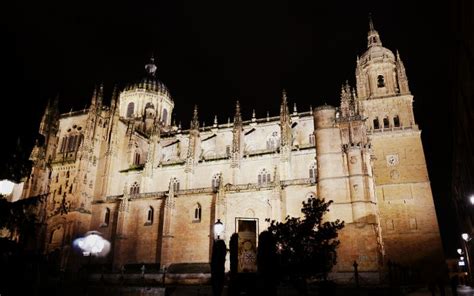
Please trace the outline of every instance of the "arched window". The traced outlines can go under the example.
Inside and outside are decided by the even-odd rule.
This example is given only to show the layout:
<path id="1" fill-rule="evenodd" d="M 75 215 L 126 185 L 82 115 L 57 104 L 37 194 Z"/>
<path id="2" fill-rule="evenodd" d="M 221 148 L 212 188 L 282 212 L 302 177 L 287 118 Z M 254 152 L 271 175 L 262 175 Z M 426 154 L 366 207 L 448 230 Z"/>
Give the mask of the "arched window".
<path id="1" fill-rule="evenodd" d="M 379 129 L 380 127 L 379 120 L 380 119 L 376 118 L 373 120 L 373 125 L 374 129 Z"/>
<path id="2" fill-rule="evenodd" d="M 107 226 L 109 224 L 110 220 L 110 210 L 111 209 L 107 208 L 105 210 L 104 220 L 103 222 L 104 226 Z"/>
<path id="3" fill-rule="evenodd" d="M 384 87 L 385 87 L 385 85 L 384 76 L 382 75 L 378 75 L 377 80 L 377 87 L 381 88 Z"/>
<path id="4" fill-rule="evenodd" d="M 132 117 L 134 112 L 134 103 L 132 102 L 130 102 L 127 107 L 127 111 L 126 116 L 128 118 Z"/>
<path id="5" fill-rule="evenodd" d="M 76 136 L 70 136 L 69 138 L 68 136 L 67 152 L 69 152 L 74 151 L 76 139 Z"/>
<path id="6" fill-rule="evenodd" d="M 389 121 L 388 117 L 385 117 L 383 120 L 384 129 L 385 128 L 389 128 Z"/>
<path id="7" fill-rule="evenodd" d="M 140 163 L 140 153 L 137 151 L 136 151 L 134 156 L 134 160 L 133 164 L 135 165 L 139 165 Z"/>
<path id="8" fill-rule="evenodd" d="M 309 136 L 309 142 L 311 146 L 315 146 L 315 137 L 313 133 L 312 132 Z"/>
<path id="9" fill-rule="evenodd" d="M 400 127 L 400 120 L 398 115 L 397 115 L 393 118 L 394 122 L 394 126 L 396 127 Z"/>
<path id="10" fill-rule="evenodd" d="M 68 137 L 63 137 L 61 143 L 60 153 L 64 153 L 66 148 L 67 138 Z"/>
<path id="11" fill-rule="evenodd" d="M 199 203 L 197 204 L 196 205 L 194 209 L 194 219 L 192 220 L 197 221 L 201 221 L 202 213 L 202 209 L 200 204 Z"/>
<path id="12" fill-rule="evenodd" d="M 69 188 L 69 194 L 72 194 L 73 190 L 73 184 L 71 184 Z"/>
<path id="13" fill-rule="evenodd" d="M 220 174 L 218 173 L 214 175 L 212 179 L 212 187 L 213 191 L 217 191 L 220 185 Z"/>
<path id="14" fill-rule="evenodd" d="M 179 191 L 180 187 L 179 180 L 177 178 L 173 178 L 171 181 L 173 187 L 173 191 L 175 192 Z"/>
<path id="15" fill-rule="evenodd" d="M 165 125 L 167 122 L 167 120 L 168 112 L 166 108 L 163 109 L 162 117 L 162 121 Z"/>
<path id="16" fill-rule="evenodd" d="M 139 188 L 140 190 L 138 183 L 136 182 L 134 182 L 130 189 L 130 195 L 134 195 L 139 194 Z"/>
<path id="17" fill-rule="evenodd" d="M 61 226 L 51 232 L 50 241 L 50 243 L 55 244 L 61 244 L 63 241 L 64 232 L 64 228 Z"/>
<path id="18" fill-rule="evenodd" d="M 266 169 L 262 169 L 259 174 L 258 177 L 258 185 L 261 186 L 265 186 L 269 183 L 271 182 L 271 178 L 270 174 Z"/>
<path id="19" fill-rule="evenodd" d="M 60 186 L 58 190 L 58 194 L 61 195 L 62 193 L 62 186 Z"/>
<path id="20" fill-rule="evenodd" d="M 278 133 L 279 132 L 275 131 L 267 138 L 267 149 L 272 150 L 277 149 L 279 146 L 280 139 L 279 138 Z"/>
<path id="21" fill-rule="evenodd" d="M 309 168 L 309 178 L 310 178 L 312 183 L 315 183 L 316 181 L 317 176 L 316 165 L 314 162 Z"/>
<path id="22" fill-rule="evenodd" d="M 148 209 L 147 214 L 147 219 L 146 223 L 148 224 L 152 224 L 153 223 L 154 215 L 154 211 L 153 207 L 150 206 Z"/>

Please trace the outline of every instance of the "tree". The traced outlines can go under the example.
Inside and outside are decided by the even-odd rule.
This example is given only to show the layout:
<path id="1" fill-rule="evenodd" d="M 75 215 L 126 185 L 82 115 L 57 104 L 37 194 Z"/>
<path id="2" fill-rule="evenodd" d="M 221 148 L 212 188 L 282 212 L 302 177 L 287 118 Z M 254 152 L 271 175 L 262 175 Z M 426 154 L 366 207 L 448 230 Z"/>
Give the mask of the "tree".
<path id="1" fill-rule="evenodd" d="M 273 234 L 279 256 L 281 272 L 294 280 L 301 279 L 305 280 L 312 276 L 322 278 L 326 278 L 328 273 L 336 263 L 337 256 L 336 249 L 340 242 L 337 239 L 338 235 L 338 231 L 344 227 L 344 222 L 337 220 L 333 222 L 328 221 L 324 222 L 323 219 L 324 214 L 329 211 L 329 207 L 333 201 L 325 202 L 324 199 L 310 198 L 303 204 L 302 211 L 304 218 L 297 218 L 287 216 L 284 222 L 271 221 L 268 231 Z"/>

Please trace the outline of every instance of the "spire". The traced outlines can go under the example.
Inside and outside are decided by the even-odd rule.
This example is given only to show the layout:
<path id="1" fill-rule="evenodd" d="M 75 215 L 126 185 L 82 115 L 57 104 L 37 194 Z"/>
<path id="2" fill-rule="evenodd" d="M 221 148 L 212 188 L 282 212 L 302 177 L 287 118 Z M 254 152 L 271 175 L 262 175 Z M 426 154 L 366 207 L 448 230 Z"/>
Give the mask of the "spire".
<path id="1" fill-rule="evenodd" d="M 410 92 L 408 84 L 408 79 L 407 77 L 405 68 L 403 63 L 400 57 L 398 50 L 396 52 L 396 68 L 397 74 L 398 88 L 398 92 L 401 94 L 409 94 Z"/>
<path id="2" fill-rule="evenodd" d="M 213 127 L 215 128 L 218 127 L 218 118 L 216 114 L 214 117 Z"/>
<path id="3" fill-rule="evenodd" d="M 371 13 L 369 13 L 369 30 L 371 31 L 375 31 L 374 27 Z"/>
<path id="4" fill-rule="evenodd" d="M 156 64 L 155 63 L 154 55 L 152 54 L 150 58 L 150 59 L 149 63 L 145 65 L 145 69 L 148 75 L 149 74 L 151 76 L 155 76 L 155 75 L 157 68 Z"/>
<path id="5" fill-rule="evenodd" d="M 97 86 L 95 86 L 93 92 L 91 102 L 91 108 L 94 107 L 95 107 L 97 100 Z"/>
<path id="6" fill-rule="evenodd" d="M 282 122 L 282 123 L 288 121 L 289 123 L 289 110 L 287 100 L 287 96 L 286 91 L 287 90 L 283 89 L 282 94 L 282 102 L 280 108 L 280 118 Z"/>
<path id="7" fill-rule="evenodd" d="M 372 47 L 373 46 L 382 46 L 382 43 L 379 35 L 377 31 L 375 30 L 371 14 L 369 14 L 369 23 L 368 42 L 368 48 Z"/>
<path id="8" fill-rule="evenodd" d="M 97 96 L 97 103 L 99 106 L 102 105 L 103 100 L 104 90 L 103 92 L 104 86 L 102 82 L 99 87 L 98 93 Z"/>
<path id="9" fill-rule="evenodd" d="M 199 129 L 199 125 L 198 112 L 198 107 L 199 106 L 195 105 L 193 113 L 193 118 L 191 122 L 190 129 Z"/>
<path id="10" fill-rule="evenodd" d="M 287 101 L 287 95 L 285 90 L 283 90 L 282 93 L 282 101 L 280 109 L 280 126 L 281 132 L 280 145 L 283 146 L 290 146 L 292 141 L 291 138 L 291 122 Z"/>
<path id="11" fill-rule="evenodd" d="M 255 109 L 253 109 L 252 114 L 252 120 L 251 118 L 252 122 L 254 122 L 256 121 L 256 116 Z"/>
<path id="12" fill-rule="evenodd" d="M 118 87 L 119 86 L 115 85 L 114 86 L 111 99 L 111 108 L 114 108 L 115 106 L 118 101 L 119 94 Z"/>
<path id="13" fill-rule="evenodd" d="M 234 119 L 234 125 L 241 124 L 242 122 L 241 114 L 240 105 L 239 101 L 237 99 L 236 104 Z"/>

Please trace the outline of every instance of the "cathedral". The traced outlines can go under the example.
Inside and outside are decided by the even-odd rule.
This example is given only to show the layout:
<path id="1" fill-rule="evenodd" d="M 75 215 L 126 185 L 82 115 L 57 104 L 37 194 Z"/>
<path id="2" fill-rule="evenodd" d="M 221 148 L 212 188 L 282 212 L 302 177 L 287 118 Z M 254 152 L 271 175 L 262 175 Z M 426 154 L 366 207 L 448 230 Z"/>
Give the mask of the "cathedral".
<path id="1" fill-rule="evenodd" d="M 408 266 L 425 266 L 442 261 L 442 248 L 433 199 L 421 139 L 421 132 L 413 114 L 413 99 L 401 56 L 382 46 L 381 38 L 370 21 L 367 49 L 356 61 L 354 89 L 346 83 L 341 90 L 339 107 L 325 105 L 303 112 L 288 107 L 287 93 L 282 92 L 279 116 L 243 119 L 237 101 L 232 122 L 220 123 L 215 119 L 211 126 L 199 126 L 199 109 L 195 107 L 188 130 L 175 125 L 172 116 L 175 103 L 168 89 L 157 77 L 153 59 L 146 65 L 143 79 L 113 92 L 109 105 L 105 104 L 103 86 L 94 90 L 89 108 L 83 110 L 60 114 L 57 100 L 48 104 L 39 128 L 40 138 L 30 155 L 34 166 L 24 186 L 23 197 L 47 195 L 42 214 L 46 225 L 39 238 L 40 249 L 48 256 L 55 257 L 61 269 L 74 270 L 84 259 L 72 249 L 72 241 L 90 231 L 99 231 L 111 244 L 110 253 L 101 260 L 117 269 L 127 264 L 152 263 L 165 267 L 179 263 L 206 263 L 210 261 L 212 243 L 215 238 L 213 227 L 217 220 L 222 222 L 224 229 L 220 237 L 229 245 L 230 236 L 238 231 L 242 221 L 250 221 L 257 234 L 267 228 L 270 220 L 283 221 L 286 216 L 301 216 L 302 202 L 313 196 L 334 201 L 325 217 L 329 221 L 340 219 L 346 224 L 339 234 L 338 261 L 333 270 L 334 275 L 352 272 L 354 260 L 358 263 L 359 272 L 379 276 L 389 260 Z"/>

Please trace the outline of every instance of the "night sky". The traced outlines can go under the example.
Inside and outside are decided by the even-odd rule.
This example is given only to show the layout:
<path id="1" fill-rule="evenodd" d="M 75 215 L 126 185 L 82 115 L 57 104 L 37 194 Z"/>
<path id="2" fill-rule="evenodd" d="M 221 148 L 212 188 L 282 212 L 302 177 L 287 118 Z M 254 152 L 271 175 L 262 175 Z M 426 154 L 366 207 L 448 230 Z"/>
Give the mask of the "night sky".
<path id="1" fill-rule="evenodd" d="M 2 9 L 2 45 L 0 49 L 2 61 L 2 111 L 1 122 L 3 143 L 0 166 L 8 160 L 19 136 L 25 151 L 31 151 L 47 99 L 59 94 L 61 112 L 82 109 L 90 100 L 94 85 L 104 82 L 106 94 L 110 94 L 115 83 L 121 86 L 144 75 L 144 66 L 152 53 L 157 58 L 157 77 L 168 86 L 176 104 L 174 118 L 186 128 L 191 118 L 193 105 L 199 105 L 201 123 L 211 124 L 216 113 L 221 123 L 233 116 L 235 100 L 240 99 L 244 119 L 249 119 L 254 108 L 258 117 L 278 114 L 282 87 L 287 90 L 291 108 L 295 101 L 300 112 L 325 103 L 338 105 L 341 84 L 347 80 L 355 86 L 355 60 L 367 47 L 368 16 L 371 12 L 384 46 L 394 51 L 398 49 L 406 67 L 410 88 L 415 99 L 414 106 L 416 119 L 421 129 L 431 182 L 446 247 L 451 250 L 452 217 L 447 200 L 450 194 L 452 140 L 449 90 L 446 82 L 448 75 L 447 39 L 449 20 L 445 7 L 424 1 L 271 1 L 265 4 L 258 1 L 153 1 L 142 3 L 118 4 L 73 5 L 68 1 L 53 3 L 24 1 Z"/>

